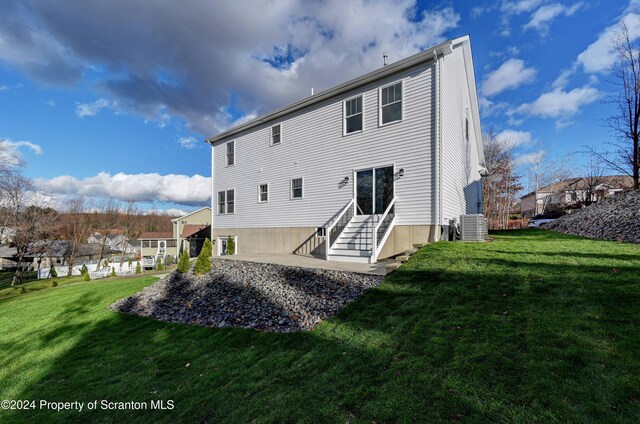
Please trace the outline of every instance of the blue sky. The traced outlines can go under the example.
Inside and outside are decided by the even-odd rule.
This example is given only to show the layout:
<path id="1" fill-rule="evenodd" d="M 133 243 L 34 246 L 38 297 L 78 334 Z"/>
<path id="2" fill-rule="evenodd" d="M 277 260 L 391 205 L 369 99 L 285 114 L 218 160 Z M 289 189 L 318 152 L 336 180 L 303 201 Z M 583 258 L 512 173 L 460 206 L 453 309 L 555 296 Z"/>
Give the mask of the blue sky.
<path id="1" fill-rule="evenodd" d="M 145 209 L 191 210 L 209 202 L 210 151 L 203 139 L 239 122 L 307 96 L 312 86 L 317 92 L 381 66 L 383 50 L 390 52 L 390 63 L 450 38 L 470 33 L 481 105 L 482 126 L 516 142 L 524 174 L 528 155 L 543 146 L 551 157 L 562 158 L 588 145 L 603 146 L 612 138 L 602 122 L 613 110 L 605 101 L 611 86 L 606 80 L 613 56 L 610 46 L 612 30 L 622 19 L 630 25 L 634 39 L 640 35 L 636 9 L 640 2 L 523 0 L 484 1 L 326 1 L 234 2 L 193 1 L 189 3 L 153 0 L 100 2 L 28 0 L 24 1 L 0 0 L 0 141 L 9 160 L 24 160 L 24 172 L 46 190 L 53 205 L 61 206 L 70 195 L 138 200 Z M 572 155 L 577 170 L 583 158 Z"/>

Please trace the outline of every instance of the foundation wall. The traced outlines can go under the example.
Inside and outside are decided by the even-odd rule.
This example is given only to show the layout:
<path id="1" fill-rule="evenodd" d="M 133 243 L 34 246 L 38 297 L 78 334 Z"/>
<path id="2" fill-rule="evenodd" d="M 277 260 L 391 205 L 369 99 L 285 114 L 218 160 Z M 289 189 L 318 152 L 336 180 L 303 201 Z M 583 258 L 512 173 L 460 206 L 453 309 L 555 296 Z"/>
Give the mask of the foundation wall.
<path id="1" fill-rule="evenodd" d="M 219 237 L 225 238 L 229 236 L 237 237 L 236 249 L 238 253 L 243 255 L 255 253 L 291 253 L 323 257 L 325 252 L 324 237 L 315 237 L 316 229 L 311 227 L 277 227 L 273 228 L 212 228 L 212 236 L 214 243 L 213 255 L 217 255 L 219 250 Z M 427 243 L 434 240 L 435 226 L 429 225 L 396 225 L 389 236 L 378 258 L 383 259 L 400 254 L 417 243 Z"/>

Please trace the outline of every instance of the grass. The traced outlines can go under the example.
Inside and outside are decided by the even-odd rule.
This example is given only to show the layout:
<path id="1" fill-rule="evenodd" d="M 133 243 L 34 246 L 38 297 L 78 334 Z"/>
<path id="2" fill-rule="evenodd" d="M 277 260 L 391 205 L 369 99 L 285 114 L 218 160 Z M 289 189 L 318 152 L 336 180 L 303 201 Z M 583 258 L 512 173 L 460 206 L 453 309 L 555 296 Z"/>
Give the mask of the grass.
<path id="1" fill-rule="evenodd" d="M 153 277 L 98 281 L 31 293 L 0 302 L 0 399 L 45 399 L 53 401 L 127 401 L 174 400 L 174 410 L 53 412 L 40 410 L 0 412 L 0 421 L 7 422 L 282 422 L 602 422 L 640 422 L 640 246 L 582 239 L 534 229 L 495 234 L 495 240 L 487 243 L 438 243 L 426 246 L 382 284 L 310 333 L 271 334 L 239 329 L 212 329 L 161 322 L 109 312 L 107 305 L 155 281 Z"/>
<path id="2" fill-rule="evenodd" d="M 34 271 L 33 273 L 27 273 L 22 284 L 11 287 L 11 278 L 4 278 L 8 282 L 5 284 L 0 284 L 0 300 L 22 295 L 32 292 L 52 288 L 54 280 L 59 286 L 84 282 L 84 276 L 80 275 L 42 279 L 37 279 L 37 275 Z M 164 274 L 169 271 L 145 271 L 143 275 L 149 275 Z M 6 275 L 1 273 L 0 273 L 0 279 Z M 12 272 L 10 276 L 14 276 Z"/>

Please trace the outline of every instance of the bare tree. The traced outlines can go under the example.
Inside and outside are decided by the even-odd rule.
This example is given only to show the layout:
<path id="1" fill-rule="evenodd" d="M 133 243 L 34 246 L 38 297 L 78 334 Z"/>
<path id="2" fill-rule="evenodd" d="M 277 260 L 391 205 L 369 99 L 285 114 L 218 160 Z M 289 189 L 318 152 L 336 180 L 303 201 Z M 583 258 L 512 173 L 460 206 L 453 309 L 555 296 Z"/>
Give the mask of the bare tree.
<path id="1" fill-rule="evenodd" d="M 557 160 L 551 157 L 543 146 L 539 145 L 535 151 L 531 154 L 527 172 L 530 193 L 534 195 L 534 214 L 542 214 L 546 212 L 549 205 L 557 201 L 557 194 L 553 187 L 554 184 L 557 184 L 569 178 L 570 174 L 569 167 L 569 157 L 562 160 Z"/>
<path id="2" fill-rule="evenodd" d="M 76 262 L 78 257 L 81 253 L 81 246 L 86 240 L 90 231 L 88 220 L 86 213 L 87 207 L 85 199 L 80 196 L 69 201 L 64 215 L 61 220 L 61 229 L 62 237 L 67 241 L 67 248 L 65 255 L 67 259 L 68 269 L 68 275 L 72 274 L 73 267 Z"/>
<path id="3" fill-rule="evenodd" d="M 118 203 L 113 199 L 110 198 L 98 205 L 98 213 L 99 219 L 94 220 L 91 225 L 94 230 L 99 230 L 100 234 L 100 246 L 99 257 L 96 270 L 99 270 L 102 265 L 102 262 L 105 256 L 109 239 L 108 238 L 114 231 L 118 224 L 119 216 L 121 212 Z"/>
<path id="4" fill-rule="evenodd" d="M 571 197 L 571 201 L 578 207 L 587 206 L 599 200 L 604 195 L 601 191 L 603 184 L 608 183 L 607 178 L 604 174 L 605 168 L 600 160 L 592 156 L 584 167 L 582 174 L 579 178 L 567 185 L 565 193 Z"/>
<path id="5" fill-rule="evenodd" d="M 617 60 L 611 71 L 612 78 L 609 82 L 618 88 L 608 100 L 616 106 L 616 112 L 607 119 L 607 125 L 618 141 L 608 143 L 612 150 L 601 152 L 590 146 L 589 149 L 592 154 L 604 162 L 612 169 L 633 177 L 633 189 L 638 191 L 640 175 L 640 48 L 640 42 L 631 38 L 628 28 L 623 22 L 613 41 L 617 54 Z"/>
<path id="6" fill-rule="evenodd" d="M 519 183 L 520 176 L 515 173 L 514 149 L 516 145 L 514 140 L 496 138 L 495 132 L 491 130 L 483 135 L 484 150 L 486 167 L 489 175 L 483 179 L 483 211 L 493 229 L 507 229 L 510 211 L 515 199 L 515 194 L 522 189 Z"/>
<path id="7" fill-rule="evenodd" d="M 120 263 L 120 267 L 123 264 L 129 239 L 136 238 L 141 234 L 140 217 L 136 201 L 131 200 L 127 203 L 126 207 L 121 215 L 121 222 L 120 226 L 123 232 L 123 238 L 120 247 L 121 254 Z"/>

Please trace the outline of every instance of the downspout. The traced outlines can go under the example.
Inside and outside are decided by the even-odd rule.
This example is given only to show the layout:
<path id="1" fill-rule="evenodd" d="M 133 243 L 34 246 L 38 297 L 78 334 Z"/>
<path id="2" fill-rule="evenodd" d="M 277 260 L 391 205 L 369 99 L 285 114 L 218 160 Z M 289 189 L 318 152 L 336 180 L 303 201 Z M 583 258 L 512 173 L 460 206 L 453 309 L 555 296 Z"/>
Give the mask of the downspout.
<path id="1" fill-rule="evenodd" d="M 215 242 L 213 234 L 214 228 L 214 221 L 216 202 L 217 200 L 215 196 L 214 187 L 214 148 L 213 143 L 210 143 L 211 147 L 211 207 L 210 230 L 210 240 L 212 244 Z M 217 252 L 217 249 L 212 249 L 216 252 Z"/>
<path id="2" fill-rule="evenodd" d="M 433 51 L 434 61 L 435 82 L 434 86 L 435 92 L 435 111 L 434 116 L 435 138 L 435 159 L 434 161 L 435 169 L 434 173 L 435 181 L 434 209 L 435 215 L 434 241 L 439 241 L 440 237 L 440 222 L 441 192 L 440 188 L 441 184 L 440 155 L 441 157 L 440 132 L 440 83 L 439 60 L 436 50 Z"/>

